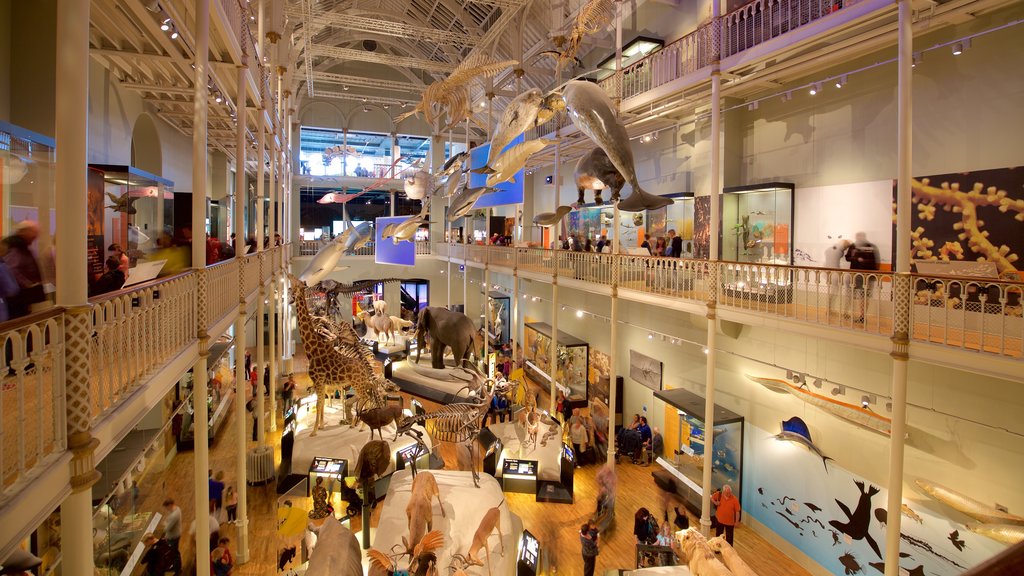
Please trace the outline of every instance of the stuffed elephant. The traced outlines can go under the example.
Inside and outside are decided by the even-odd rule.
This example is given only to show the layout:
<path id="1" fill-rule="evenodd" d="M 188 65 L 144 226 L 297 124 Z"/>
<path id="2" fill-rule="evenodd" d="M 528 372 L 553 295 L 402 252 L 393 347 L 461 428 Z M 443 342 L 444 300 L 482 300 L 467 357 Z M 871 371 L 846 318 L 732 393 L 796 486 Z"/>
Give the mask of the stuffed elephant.
<path id="1" fill-rule="evenodd" d="M 416 361 L 419 362 L 420 354 L 429 334 L 431 352 L 432 368 L 437 369 L 444 369 L 444 354 L 447 347 L 451 347 L 456 366 L 462 366 L 463 359 L 468 360 L 471 354 L 477 355 L 476 346 L 477 330 L 473 323 L 465 314 L 451 311 L 441 307 L 425 307 L 420 312 L 416 330 L 416 336 L 418 344 Z"/>

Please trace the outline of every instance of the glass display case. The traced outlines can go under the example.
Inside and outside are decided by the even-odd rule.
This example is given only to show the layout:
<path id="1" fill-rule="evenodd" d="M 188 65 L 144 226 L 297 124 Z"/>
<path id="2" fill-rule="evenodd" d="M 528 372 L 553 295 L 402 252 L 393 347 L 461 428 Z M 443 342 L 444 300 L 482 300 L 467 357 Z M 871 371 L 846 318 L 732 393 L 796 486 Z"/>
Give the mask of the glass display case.
<path id="1" fill-rule="evenodd" d="M 496 291 L 491 291 L 488 296 L 486 313 L 488 317 L 489 338 L 490 342 L 493 347 L 500 347 L 509 343 L 510 339 L 510 313 L 511 303 L 510 296 Z"/>
<path id="2" fill-rule="evenodd" d="M 169 246 L 174 234 L 173 225 L 174 183 L 129 165 L 89 165 L 88 196 L 89 213 L 88 218 L 90 261 L 90 270 L 98 266 L 102 274 L 102 262 L 106 254 L 106 248 L 115 243 L 121 245 L 129 257 L 132 266 L 147 254 L 157 250 L 163 237 L 164 246 Z M 98 250 L 99 261 L 94 263 L 93 250 Z"/>
<path id="3" fill-rule="evenodd" d="M 207 403 L 209 432 L 207 437 L 212 445 L 232 410 L 236 382 L 230 358 L 225 352 L 234 344 L 229 336 L 223 335 L 210 346 L 210 368 L 208 376 L 208 386 Z M 185 385 L 185 395 L 189 397 L 182 413 L 182 420 L 177 442 L 179 451 L 194 448 L 194 398 L 191 393 L 193 385 L 190 373 Z"/>
<path id="4" fill-rule="evenodd" d="M 559 330 L 557 338 L 557 357 L 556 384 L 574 407 L 586 406 L 588 399 L 589 344 L 586 342 Z M 534 380 L 541 382 L 550 381 L 551 325 L 546 323 L 526 323 L 524 332 L 526 369 Z"/>
<path id="5" fill-rule="evenodd" d="M 34 247 L 39 257 L 44 287 L 52 292 L 55 284 L 55 264 L 53 256 L 53 239 L 56 226 L 54 166 L 55 160 L 55 143 L 53 139 L 4 122 L 0 122 L 0 203 L 2 207 L 2 217 L 0 221 L 0 237 L 6 237 L 12 234 L 17 223 L 24 221 L 38 222 L 40 233 Z"/>
<path id="6" fill-rule="evenodd" d="M 772 182 L 771 183 L 724 188 L 722 197 L 721 258 L 728 261 L 790 265 L 793 261 L 794 184 L 790 183 Z"/>
<path id="7" fill-rule="evenodd" d="M 667 450 L 673 450 L 676 457 L 671 461 L 662 458 L 657 461 L 667 468 L 680 480 L 681 494 L 687 507 L 699 516 L 701 504 L 704 453 L 706 449 L 705 422 L 705 398 L 685 389 L 655 391 L 655 397 L 666 403 L 665 428 L 664 442 Z M 714 417 L 712 489 L 716 490 L 728 483 L 736 494 L 741 494 L 743 451 L 744 418 L 716 404 Z"/>

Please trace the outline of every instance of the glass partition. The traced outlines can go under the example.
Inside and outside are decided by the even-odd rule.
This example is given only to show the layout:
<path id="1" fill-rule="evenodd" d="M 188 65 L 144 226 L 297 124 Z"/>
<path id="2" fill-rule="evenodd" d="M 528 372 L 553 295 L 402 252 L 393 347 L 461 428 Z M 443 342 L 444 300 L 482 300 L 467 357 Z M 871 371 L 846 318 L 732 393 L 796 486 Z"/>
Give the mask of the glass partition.
<path id="1" fill-rule="evenodd" d="M 723 260 L 768 264 L 791 264 L 793 253 L 793 199 L 794 185 L 789 183 L 765 183 L 767 184 L 724 188 L 722 199 L 722 241 L 721 256 Z"/>

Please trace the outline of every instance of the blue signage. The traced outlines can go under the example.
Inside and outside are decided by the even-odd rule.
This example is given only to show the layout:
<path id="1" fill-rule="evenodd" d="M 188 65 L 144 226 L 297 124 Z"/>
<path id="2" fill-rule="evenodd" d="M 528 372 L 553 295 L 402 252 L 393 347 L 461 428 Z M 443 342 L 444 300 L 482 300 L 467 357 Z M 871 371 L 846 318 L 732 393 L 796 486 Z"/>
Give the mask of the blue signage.
<path id="1" fill-rule="evenodd" d="M 376 218 L 375 223 L 375 262 L 379 264 L 387 264 L 411 266 L 415 265 L 415 241 L 401 241 L 395 244 L 392 238 L 383 239 L 382 235 L 388 225 L 397 225 L 415 216 L 402 216 L 400 217 L 392 217 Z"/>
<path id="2" fill-rule="evenodd" d="M 496 186 L 496 191 L 481 196 L 474 205 L 475 209 L 522 203 L 524 199 L 524 186 L 525 170 L 520 170 L 513 177 L 514 182 L 505 182 Z M 486 163 L 490 148 L 490 143 L 475 148 L 470 151 L 470 170 L 483 167 Z M 469 172 L 469 188 L 486 186 L 487 174 L 477 174 Z M 504 148 L 503 152 L 525 141 L 524 134 L 514 139 Z"/>

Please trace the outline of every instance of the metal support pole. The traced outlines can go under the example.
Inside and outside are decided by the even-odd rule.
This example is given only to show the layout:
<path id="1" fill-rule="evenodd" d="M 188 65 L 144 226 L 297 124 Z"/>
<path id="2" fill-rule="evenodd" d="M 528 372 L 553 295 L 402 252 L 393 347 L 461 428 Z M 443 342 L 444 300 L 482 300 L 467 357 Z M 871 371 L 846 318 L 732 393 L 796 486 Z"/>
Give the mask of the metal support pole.
<path id="1" fill-rule="evenodd" d="M 550 405 L 549 409 L 551 414 L 555 414 L 557 391 L 556 380 L 558 365 L 557 345 L 558 335 L 558 319 L 559 315 L 558 294 L 558 278 L 556 273 L 552 278 L 551 325 L 551 334 L 549 356 L 550 396 Z M 557 252 L 555 252 L 555 267 L 557 272 Z M 566 395 L 566 401 L 568 401 L 568 395 Z"/>
<path id="2" fill-rule="evenodd" d="M 236 463 L 238 504 L 237 509 L 237 541 L 236 546 L 238 562 L 245 563 L 249 557 L 246 476 L 247 463 L 246 458 L 246 392 L 248 377 L 244 372 L 245 336 L 245 300 L 240 291 L 238 314 L 234 326 L 235 348 L 235 413 L 237 442 Z M 235 246 L 236 261 L 245 250 L 244 227 L 244 203 L 241 199 L 245 197 L 246 165 L 246 126 L 247 122 L 246 101 L 246 63 L 244 59 L 242 64 L 238 69 L 238 84 L 240 88 L 236 97 L 236 151 L 235 196 L 233 219 L 233 227 L 236 231 Z"/>
<path id="3" fill-rule="evenodd" d="M 898 84 L 897 88 L 898 118 L 897 133 L 898 153 L 896 255 L 896 273 L 893 284 L 894 314 L 892 344 L 892 405 L 887 502 L 887 509 L 892 516 L 886 526 L 885 576 L 898 576 L 901 538 L 901 522 L 908 385 L 908 351 L 910 316 L 910 251 L 912 152 L 912 60 L 913 50 L 912 17 L 910 0 L 898 0 Z"/>

